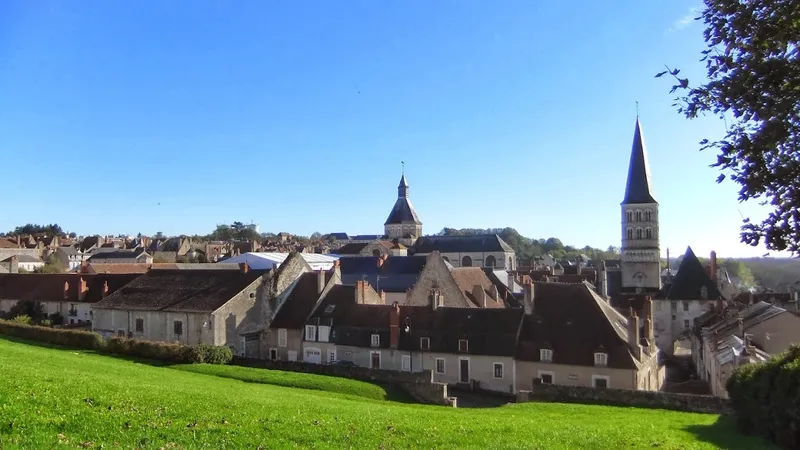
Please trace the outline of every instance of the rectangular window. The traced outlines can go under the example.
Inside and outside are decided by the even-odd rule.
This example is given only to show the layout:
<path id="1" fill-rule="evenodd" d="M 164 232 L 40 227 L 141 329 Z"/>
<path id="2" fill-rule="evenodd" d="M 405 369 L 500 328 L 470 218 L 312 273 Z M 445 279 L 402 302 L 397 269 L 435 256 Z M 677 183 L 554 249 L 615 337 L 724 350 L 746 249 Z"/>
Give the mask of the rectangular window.
<path id="1" fill-rule="evenodd" d="M 548 349 L 540 349 L 540 361 L 545 362 L 551 362 L 553 354 L 552 350 Z"/>
<path id="2" fill-rule="evenodd" d="M 335 348 L 333 349 L 329 349 L 328 352 L 328 363 L 331 364 L 335 362 L 336 362 L 336 350 Z"/>
<path id="3" fill-rule="evenodd" d="M 143 333 L 144 329 L 144 320 L 141 318 L 137 318 L 135 324 L 135 328 L 136 332 L 141 333 Z"/>
<path id="4" fill-rule="evenodd" d="M 540 371 L 538 372 L 539 380 L 540 378 L 542 384 L 554 384 L 554 372 Z"/>
<path id="5" fill-rule="evenodd" d="M 401 369 L 404 371 L 410 371 L 411 369 L 411 359 L 410 355 L 402 355 L 401 358 Z"/>
<path id="6" fill-rule="evenodd" d="M 182 321 L 174 321 L 173 326 L 173 330 L 175 335 L 182 335 L 183 327 L 183 325 Z"/>
<path id="7" fill-rule="evenodd" d="M 379 347 L 380 345 L 380 336 L 377 334 L 372 334 L 371 337 L 371 346 L 374 347 Z"/>
<path id="8" fill-rule="evenodd" d="M 423 350 L 429 350 L 430 348 L 430 339 L 427 337 L 424 337 L 420 338 L 420 349 Z"/>
<path id="9" fill-rule="evenodd" d="M 278 332 L 278 346 L 281 347 L 286 347 L 287 345 L 287 329 L 279 329 Z"/>
<path id="10" fill-rule="evenodd" d="M 437 375 L 438 374 L 445 374 L 445 359 L 443 358 L 436 358 L 435 363 L 436 363 L 436 367 L 435 367 Z"/>
<path id="11" fill-rule="evenodd" d="M 378 351 L 372 351 L 370 357 L 371 355 L 370 367 L 373 369 L 380 369 L 381 367 L 381 353 Z"/>
<path id="12" fill-rule="evenodd" d="M 688 320 L 684 320 L 684 328 L 688 329 L 689 327 L 690 329 L 690 321 Z"/>
<path id="13" fill-rule="evenodd" d="M 503 371 L 504 367 L 502 363 L 494 363 L 493 365 L 494 377 L 496 379 L 502 379 L 504 375 Z"/>
<path id="14" fill-rule="evenodd" d="M 605 376 L 593 375 L 592 378 L 592 386 L 595 388 L 608 388 L 609 386 L 609 377 Z"/>
<path id="15" fill-rule="evenodd" d="M 602 366 L 606 366 L 607 364 L 607 359 L 608 355 L 606 353 L 598 352 L 594 354 L 594 359 L 595 365 Z"/>
<path id="16" fill-rule="evenodd" d="M 277 360 L 278 358 L 278 354 L 277 349 L 273 349 L 275 348 L 271 349 L 270 350 L 270 359 L 273 360 Z"/>
<path id="17" fill-rule="evenodd" d="M 117 336 L 120 337 L 125 337 L 125 330 L 117 330 Z M 70 322 L 73 323 L 75 322 Z"/>
<path id="18" fill-rule="evenodd" d="M 671 302 L 670 301 L 671 306 L 671 310 L 673 314 L 676 312 L 677 312 L 677 302 L 673 302 L 675 301 Z"/>
<path id="19" fill-rule="evenodd" d="M 468 352 L 468 340 L 460 339 L 458 343 L 459 347 L 459 352 Z"/>
<path id="20" fill-rule="evenodd" d="M 306 328 L 306 333 L 305 340 L 308 341 L 315 341 L 316 339 L 316 326 L 312 325 L 307 325 Z"/>
<path id="21" fill-rule="evenodd" d="M 683 301 L 683 311 L 689 311 L 689 302 L 685 301 Z"/>

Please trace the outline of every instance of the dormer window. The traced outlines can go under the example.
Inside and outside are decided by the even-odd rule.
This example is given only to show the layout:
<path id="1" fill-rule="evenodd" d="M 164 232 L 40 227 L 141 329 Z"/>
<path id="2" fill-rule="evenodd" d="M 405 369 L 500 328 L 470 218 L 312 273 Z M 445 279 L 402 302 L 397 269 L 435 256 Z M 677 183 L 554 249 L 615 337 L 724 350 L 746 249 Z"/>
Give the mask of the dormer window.
<path id="1" fill-rule="evenodd" d="M 701 299 L 706 300 L 708 299 L 708 290 L 706 286 L 702 286 L 700 290 Z"/>
<path id="2" fill-rule="evenodd" d="M 380 338 L 379 334 L 372 334 L 371 337 L 371 346 L 374 347 L 379 347 L 380 345 Z"/>
<path id="3" fill-rule="evenodd" d="M 604 352 L 595 352 L 594 355 L 594 364 L 597 366 L 607 366 L 607 364 L 608 354 Z"/>
<path id="4" fill-rule="evenodd" d="M 458 342 L 459 348 L 459 352 L 468 352 L 468 340 L 464 339 L 460 339 Z"/>
<path id="5" fill-rule="evenodd" d="M 553 352 L 551 349 L 540 349 L 540 361 L 543 362 L 552 362 Z"/>
<path id="6" fill-rule="evenodd" d="M 420 349 L 423 350 L 429 350 L 430 348 L 430 341 L 429 337 L 421 337 L 420 340 Z"/>

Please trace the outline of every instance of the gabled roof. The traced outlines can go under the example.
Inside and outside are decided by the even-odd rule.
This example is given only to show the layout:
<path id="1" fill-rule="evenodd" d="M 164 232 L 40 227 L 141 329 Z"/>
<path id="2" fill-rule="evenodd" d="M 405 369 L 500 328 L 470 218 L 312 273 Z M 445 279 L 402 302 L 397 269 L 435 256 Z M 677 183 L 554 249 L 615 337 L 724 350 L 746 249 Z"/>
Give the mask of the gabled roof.
<path id="1" fill-rule="evenodd" d="M 95 308 L 159 311 L 212 312 L 220 307 L 268 271 L 250 270 L 246 273 L 232 270 L 151 270 L 95 305 Z"/>
<path id="2" fill-rule="evenodd" d="M 721 339 L 726 336 L 738 333 L 739 329 L 739 319 L 742 319 L 742 327 L 745 332 L 752 327 L 756 325 L 783 313 L 788 313 L 784 309 L 762 301 L 752 305 L 727 318 L 723 318 L 719 315 L 713 316 L 712 321 L 716 318 L 717 322 L 703 324 L 708 328 L 703 330 L 703 334 L 711 335 L 715 334 Z"/>
<path id="3" fill-rule="evenodd" d="M 512 248 L 496 234 L 488 234 L 486 235 L 454 236 L 423 236 L 416 241 L 413 247 L 415 253 L 429 253 L 436 251 L 443 253 L 474 252 L 515 252 Z"/>
<path id="4" fill-rule="evenodd" d="M 519 359 L 529 361 L 539 361 L 541 348 L 553 350 L 553 363 L 558 364 L 586 366 L 594 366 L 594 353 L 601 348 L 608 354 L 608 367 L 623 369 L 634 369 L 638 367 L 628 344 L 627 319 L 620 314 L 593 292 L 586 284 L 533 283 L 533 314 L 525 317 L 521 332 L 517 355 Z"/>
<path id="5" fill-rule="evenodd" d="M 280 305 L 276 314 L 270 325 L 270 328 L 302 329 L 306 320 L 313 310 L 319 297 L 318 288 L 318 280 L 319 274 L 315 272 L 308 272 L 301 275 L 290 293 L 281 305 Z M 326 271 L 325 278 L 326 283 L 330 280 L 332 273 Z"/>
<path id="6" fill-rule="evenodd" d="M 41 259 L 33 257 L 29 255 L 25 254 L 20 254 L 22 255 L 17 255 L 11 256 L 3 260 L 2 262 L 10 262 L 13 257 L 15 256 L 17 257 L 17 261 L 21 263 L 39 263 L 43 262 Z"/>
<path id="7" fill-rule="evenodd" d="M 710 277 L 703 266 L 690 247 L 688 246 L 678 270 L 665 297 L 667 300 L 702 299 L 702 288 L 705 287 L 707 291 L 706 299 L 711 300 L 716 300 L 722 297 L 716 284 Z"/>
<path id="8" fill-rule="evenodd" d="M 343 258 L 339 260 L 341 275 L 343 284 L 352 284 L 360 280 L 366 280 L 374 289 L 389 292 L 406 292 L 418 279 L 427 262 L 427 256 L 391 256 L 385 259 L 382 265 L 378 266 L 379 257 L 353 257 Z"/>
<path id="9" fill-rule="evenodd" d="M 657 203 L 653 197 L 650 182 L 650 173 L 644 141 L 639 120 L 637 116 L 629 167 L 625 195 L 622 204 L 636 204 Z"/>
<path id="10" fill-rule="evenodd" d="M 357 255 L 367 247 L 370 243 L 349 243 L 337 249 L 334 253 L 340 255 Z"/>
<path id="11" fill-rule="evenodd" d="M 110 251 L 94 253 L 89 259 L 89 261 L 96 261 L 108 259 L 129 259 L 134 260 L 143 255 L 146 257 L 148 256 L 146 253 L 134 251 L 122 250 L 117 251 Z"/>
<path id="12" fill-rule="evenodd" d="M 476 307 L 483 307 L 480 300 L 474 296 L 474 292 L 475 286 L 480 286 L 486 296 L 486 308 L 505 308 L 503 300 L 493 298 L 491 293 L 493 284 L 482 268 L 474 267 L 452 268 L 451 273 L 458 287 L 464 296 L 473 303 Z"/>

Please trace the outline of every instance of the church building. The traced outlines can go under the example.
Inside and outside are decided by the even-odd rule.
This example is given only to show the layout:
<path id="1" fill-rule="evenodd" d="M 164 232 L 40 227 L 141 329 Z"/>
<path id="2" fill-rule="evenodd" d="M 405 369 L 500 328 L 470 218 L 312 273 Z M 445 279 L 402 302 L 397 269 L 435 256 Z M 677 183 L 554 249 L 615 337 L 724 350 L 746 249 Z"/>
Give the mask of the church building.
<path id="1" fill-rule="evenodd" d="M 419 219 L 409 198 L 409 187 L 403 172 L 398 188 L 398 197 L 384 225 L 385 236 L 391 241 L 397 240 L 401 244 L 407 246 L 411 246 L 422 233 L 422 223 Z"/>

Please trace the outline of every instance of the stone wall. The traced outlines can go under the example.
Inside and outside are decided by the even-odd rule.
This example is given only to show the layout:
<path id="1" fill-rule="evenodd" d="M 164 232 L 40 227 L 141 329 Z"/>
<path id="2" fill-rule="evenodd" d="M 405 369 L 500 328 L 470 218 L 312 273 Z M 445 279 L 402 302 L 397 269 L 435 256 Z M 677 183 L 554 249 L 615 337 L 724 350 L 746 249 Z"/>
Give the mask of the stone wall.
<path id="1" fill-rule="evenodd" d="M 664 409 L 691 412 L 721 414 L 728 414 L 732 412 L 729 402 L 725 399 L 706 395 L 699 395 L 659 392 L 640 391 L 613 389 L 601 389 L 573 386 L 549 385 L 534 385 L 532 391 L 518 391 L 517 396 L 517 402 L 527 402 L 531 401 L 550 402 L 577 403 Z"/>
<path id="2" fill-rule="evenodd" d="M 447 385 L 433 382 L 433 375 L 431 371 L 415 372 L 405 372 L 389 370 L 379 370 L 354 366 L 326 365 L 292 361 L 254 359 L 250 358 L 235 357 L 231 364 L 243 366 L 285 371 L 308 373 L 346 378 L 369 382 L 397 385 L 420 403 L 456 406 L 456 399 L 448 397 Z"/>

